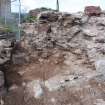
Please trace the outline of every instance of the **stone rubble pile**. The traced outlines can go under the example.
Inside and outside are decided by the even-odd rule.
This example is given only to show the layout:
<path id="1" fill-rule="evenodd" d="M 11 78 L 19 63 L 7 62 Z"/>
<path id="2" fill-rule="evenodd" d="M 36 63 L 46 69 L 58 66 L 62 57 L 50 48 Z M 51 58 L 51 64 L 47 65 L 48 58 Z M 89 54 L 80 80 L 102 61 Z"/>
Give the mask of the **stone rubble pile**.
<path id="1" fill-rule="evenodd" d="M 38 15 L 38 19 L 34 24 L 28 23 L 23 24 L 24 30 L 26 33 L 25 39 L 27 40 L 27 45 L 28 45 L 37 50 L 40 50 L 54 48 L 62 49 L 71 51 L 72 52 L 76 52 L 74 51 L 78 49 L 81 50 L 81 54 L 84 54 L 88 56 L 91 62 L 102 58 L 103 60 L 105 57 L 105 48 L 104 50 L 105 42 L 105 26 L 104 28 L 105 22 L 105 17 L 104 12 L 97 17 L 98 16 L 89 16 L 84 13 L 79 12 L 79 13 L 72 14 L 66 13 L 62 13 L 51 11 L 47 11 L 49 12 L 42 12 Z M 30 30 L 30 29 L 32 30 L 28 32 L 25 30 Z"/>

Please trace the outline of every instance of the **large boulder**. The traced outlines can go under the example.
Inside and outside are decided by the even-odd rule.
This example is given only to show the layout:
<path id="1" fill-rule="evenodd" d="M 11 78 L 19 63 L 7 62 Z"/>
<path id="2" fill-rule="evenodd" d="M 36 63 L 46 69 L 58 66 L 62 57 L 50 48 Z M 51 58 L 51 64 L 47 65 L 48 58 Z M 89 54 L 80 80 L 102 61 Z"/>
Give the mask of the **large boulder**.
<path id="1" fill-rule="evenodd" d="M 89 6 L 85 7 L 85 10 L 84 11 L 86 15 L 91 16 L 99 16 L 101 13 L 101 8 L 97 6 Z"/>

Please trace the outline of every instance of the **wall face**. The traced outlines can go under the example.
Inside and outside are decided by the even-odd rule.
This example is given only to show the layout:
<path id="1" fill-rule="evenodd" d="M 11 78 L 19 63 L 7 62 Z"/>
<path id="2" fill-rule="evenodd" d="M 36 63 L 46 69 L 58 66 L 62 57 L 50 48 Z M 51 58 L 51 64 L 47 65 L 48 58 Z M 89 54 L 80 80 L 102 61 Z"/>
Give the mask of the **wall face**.
<path id="1" fill-rule="evenodd" d="M 8 16 L 9 18 L 11 11 L 11 0 L 0 0 L 0 16 L 4 17 L 6 13 L 7 18 Z"/>

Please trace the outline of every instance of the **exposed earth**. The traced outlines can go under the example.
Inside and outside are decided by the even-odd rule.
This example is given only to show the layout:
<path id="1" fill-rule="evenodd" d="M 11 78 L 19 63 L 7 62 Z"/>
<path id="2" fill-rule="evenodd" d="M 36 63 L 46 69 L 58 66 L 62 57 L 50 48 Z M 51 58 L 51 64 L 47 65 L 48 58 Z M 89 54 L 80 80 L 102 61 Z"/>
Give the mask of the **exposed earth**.
<path id="1" fill-rule="evenodd" d="M 44 11 L 39 14 L 36 21 L 33 23 L 23 23 L 22 27 L 24 30 L 25 34 L 22 38 L 19 49 L 17 46 L 12 49 L 9 44 L 6 44 L 8 48 L 11 48 L 5 56 L 11 58 L 11 59 L 4 61 L 6 63 L 1 66 L 2 72 L 0 72 L 0 87 L 2 90 L 0 91 L 1 95 L 1 105 L 105 105 L 105 47 L 105 14 L 103 11 L 100 16 L 93 16 L 89 17 L 83 13 L 77 13 L 73 14 L 63 13 L 52 11 L 46 12 Z M 5 42 L 1 41 L 0 46 L 4 48 L 4 43 Z M 5 58 L 0 57 L 1 61 Z M 5 50 L 1 49 L 1 52 Z M 5 84 L 3 78 L 5 78 Z M 12 58 L 11 55 L 11 50 L 12 52 Z M 9 49 L 4 49 L 7 51 Z"/>

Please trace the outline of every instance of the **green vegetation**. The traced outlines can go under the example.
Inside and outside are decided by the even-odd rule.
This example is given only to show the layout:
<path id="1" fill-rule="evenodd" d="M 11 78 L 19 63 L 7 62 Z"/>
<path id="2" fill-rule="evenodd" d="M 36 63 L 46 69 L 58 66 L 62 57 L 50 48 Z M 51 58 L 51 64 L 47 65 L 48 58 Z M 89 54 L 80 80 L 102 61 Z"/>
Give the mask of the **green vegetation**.
<path id="1" fill-rule="evenodd" d="M 7 24 L 9 25 L 4 25 L 6 33 L 7 32 L 13 32 L 17 33 L 18 31 L 18 27 L 14 24 Z"/>
<path id="2" fill-rule="evenodd" d="M 2 31 L 7 32 L 17 32 L 18 28 L 18 27 L 14 19 L 7 19 L 6 21 L 6 25 L 5 23 L 5 19 L 2 17 L 0 17 L 0 25 L 2 29 Z"/>
<path id="3" fill-rule="evenodd" d="M 13 32 L 11 28 L 8 26 L 6 26 L 5 25 L 4 30 L 6 33 L 10 33 Z"/>
<path id="4" fill-rule="evenodd" d="M 26 16 L 25 18 L 24 16 L 23 22 L 27 22 L 31 23 L 35 21 L 36 21 L 37 17 L 35 16 Z"/>

